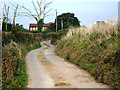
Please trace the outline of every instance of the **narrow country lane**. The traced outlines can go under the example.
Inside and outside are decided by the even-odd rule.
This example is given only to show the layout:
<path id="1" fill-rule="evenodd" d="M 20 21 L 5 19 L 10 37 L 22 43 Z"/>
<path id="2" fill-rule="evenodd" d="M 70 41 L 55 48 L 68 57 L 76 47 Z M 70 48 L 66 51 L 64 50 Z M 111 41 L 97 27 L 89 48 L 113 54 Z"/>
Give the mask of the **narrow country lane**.
<path id="1" fill-rule="evenodd" d="M 28 77 L 28 87 L 31 88 L 109 88 L 109 87 L 100 83 L 97 83 L 94 79 L 89 73 L 82 69 L 81 69 L 74 65 L 66 61 L 62 58 L 58 56 L 54 53 L 55 47 L 55 46 L 50 44 L 50 41 L 45 41 L 41 43 L 42 47 L 42 48 L 34 50 L 28 53 L 26 57 Z"/>
<path id="2" fill-rule="evenodd" d="M 51 79 L 41 63 L 38 61 L 37 55 L 39 51 L 45 48 L 44 44 L 41 48 L 33 50 L 28 53 L 26 57 L 27 68 L 28 80 L 28 88 L 50 88 L 51 87 L 52 89 L 53 84 L 54 84 L 52 79 Z"/>

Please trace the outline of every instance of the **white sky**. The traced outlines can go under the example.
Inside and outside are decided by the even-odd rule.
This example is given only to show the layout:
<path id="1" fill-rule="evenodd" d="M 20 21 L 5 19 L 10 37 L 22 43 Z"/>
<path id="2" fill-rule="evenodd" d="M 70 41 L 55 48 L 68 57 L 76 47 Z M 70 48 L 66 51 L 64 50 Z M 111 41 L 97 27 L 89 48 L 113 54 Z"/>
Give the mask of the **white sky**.
<path id="1" fill-rule="evenodd" d="M 116 18 L 118 15 L 118 1 L 120 0 L 54 0 L 52 4 L 51 3 L 50 8 L 55 9 L 59 10 L 58 11 L 58 15 L 60 15 L 60 14 L 69 12 L 74 13 L 77 18 L 81 21 L 81 25 L 88 25 L 95 22 L 96 21 L 101 20 L 105 20 L 109 18 Z M 22 16 L 23 17 L 18 16 L 20 17 L 16 17 L 16 23 L 24 24 L 22 25 L 26 28 L 30 27 L 29 26 L 29 23 L 36 23 L 36 21 L 34 19 Z M 24 5 L 28 7 L 29 9 L 34 11 L 32 7 L 31 0 L 5 0 L 5 4 L 6 3 L 9 1 L 13 3 L 14 1 L 19 4 L 20 4 L 20 5 L 24 3 Z M 50 14 L 51 14 L 50 16 L 45 19 L 45 23 L 54 22 L 55 18 L 55 12 L 54 10 L 49 13 Z M 10 6 L 10 13 L 9 18 L 11 22 L 13 17 L 13 12 L 14 12 L 12 8 Z M 2 0 L 0 0 L 0 16 L 1 18 L 1 14 Z M 53 0 L 51 0 L 46 0 L 46 2 L 49 2 Z"/>
<path id="2" fill-rule="evenodd" d="M 119 2 L 119 0 L 54 0 L 52 1 L 61 2 Z M 32 0 L 6 0 L 4 1 L 17 2 L 30 2 Z M 49 2 L 50 1 L 52 0 L 45 0 Z M 37 1 L 35 0 L 34 0 L 32 1 Z M 37 0 L 39 1 L 41 0 Z M 1 1 L 2 1 L 3 0 L 1 0 Z"/>

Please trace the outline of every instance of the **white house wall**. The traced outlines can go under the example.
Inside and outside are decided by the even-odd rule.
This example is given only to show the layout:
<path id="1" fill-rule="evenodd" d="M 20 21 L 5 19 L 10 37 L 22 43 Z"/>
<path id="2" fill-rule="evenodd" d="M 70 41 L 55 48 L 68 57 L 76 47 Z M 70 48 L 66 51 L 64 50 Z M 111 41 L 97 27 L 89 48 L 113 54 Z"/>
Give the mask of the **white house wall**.
<path id="1" fill-rule="evenodd" d="M 37 31 L 37 27 L 30 27 L 30 31 Z"/>

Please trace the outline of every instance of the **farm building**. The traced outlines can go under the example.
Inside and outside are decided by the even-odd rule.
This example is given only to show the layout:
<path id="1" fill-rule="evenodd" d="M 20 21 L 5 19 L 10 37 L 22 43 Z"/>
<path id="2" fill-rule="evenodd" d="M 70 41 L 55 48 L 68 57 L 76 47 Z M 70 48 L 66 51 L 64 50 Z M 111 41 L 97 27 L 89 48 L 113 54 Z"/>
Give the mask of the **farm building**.
<path id="1" fill-rule="evenodd" d="M 37 24 L 29 24 L 29 31 L 37 31 Z M 49 29 L 50 25 L 51 24 L 45 24 L 44 23 L 43 28 L 47 28 L 48 27 Z"/>

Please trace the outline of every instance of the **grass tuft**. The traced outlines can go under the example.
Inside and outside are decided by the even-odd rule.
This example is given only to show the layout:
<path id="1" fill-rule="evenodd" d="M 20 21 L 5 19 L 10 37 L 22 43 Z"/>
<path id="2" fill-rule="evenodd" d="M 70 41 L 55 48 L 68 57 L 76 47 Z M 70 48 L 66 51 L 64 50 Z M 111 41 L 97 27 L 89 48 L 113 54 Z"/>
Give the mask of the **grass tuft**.
<path id="1" fill-rule="evenodd" d="M 56 83 L 55 86 L 66 86 L 71 85 L 63 82 L 60 83 Z"/>

